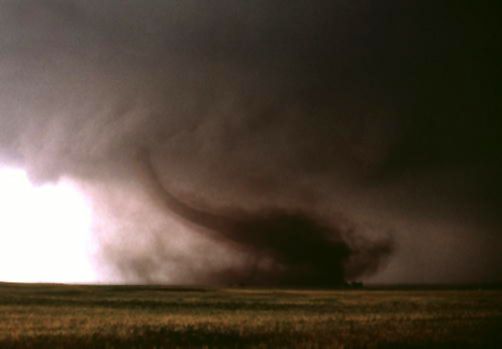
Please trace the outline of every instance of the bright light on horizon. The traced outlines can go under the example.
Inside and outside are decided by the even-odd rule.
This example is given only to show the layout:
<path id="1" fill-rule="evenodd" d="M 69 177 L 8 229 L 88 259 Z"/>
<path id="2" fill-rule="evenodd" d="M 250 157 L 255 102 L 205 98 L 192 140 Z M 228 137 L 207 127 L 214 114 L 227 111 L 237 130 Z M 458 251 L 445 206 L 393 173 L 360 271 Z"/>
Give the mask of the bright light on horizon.
<path id="1" fill-rule="evenodd" d="M 50 282 L 85 283 L 97 281 L 97 276 L 91 261 L 91 240 L 92 212 L 90 206 L 83 195 L 71 181 L 63 179 L 56 183 L 37 186 L 30 182 L 25 172 L 20 169 L 0 167 L 0 281 L 21 282 Z"/>

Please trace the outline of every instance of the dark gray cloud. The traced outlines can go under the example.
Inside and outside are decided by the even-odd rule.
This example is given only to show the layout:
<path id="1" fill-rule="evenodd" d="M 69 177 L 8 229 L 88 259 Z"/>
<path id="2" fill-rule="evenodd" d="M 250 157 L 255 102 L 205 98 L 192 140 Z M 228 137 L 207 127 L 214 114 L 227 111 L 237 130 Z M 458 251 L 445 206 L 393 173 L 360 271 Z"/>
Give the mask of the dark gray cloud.
<path id="1" fill-rule="evenodd" d="M 460 2 L 431 6 L 421 2 L 321 1 L 315 3 L 264 1 L 237 2 L 153 1 L 51 1 L 2 1 L 0 15 L 1 79 L 0 158 L 26 168 L 35 181 L 48 181 L 67 174 L 89 184 L 104 217 L 109 206 L 115 222 L 100 227 L 103 236 L 120 236 L 102 244 L 106 258 L 129 281 L 164 281 L 217 282 L 243 279 L 244 273 L 269 284 L 270 280 L 327 284 L 331 274 L 335 283 L 343 279 L 368 276 L 394 251 L 387 268 L 374 276 L 374 281 L 500 281 L 500 224 L 496 216 L 501 207 L 500 104 L 498 98 L 500 74 L 495 53 L 499 24 L 492 8 Z M 202 207 L 216 215 L 230 212 L 240 223 L 229 229 L 173 222 L 171 206 L 164 213 L 156 195 L 146 195 L 136 157 L 138 149 L 147 149 L 154 162 L 158 185 L 196 210 Z M 288 227 L 305 227 L 300 232 L 269 241 L 272 216 Z M 124 201 L 114 199 L 114 190 L 139 203 L 127 218 L 115 213 Z M 210 260 L 197 251 L 211 245 L 220 252 Z M 143 245 L 132 248 L 123 245 L 141 235 L 149 237 Z M 187 237 L 188 245 L 167 243 L 164 236 Z M 151 225 L 144 224 L 140 212 L 158 212 Z M 177 264 L 182 273 L 162 273 Z M 438 264 L 431 269 L 425 262 Z"/>

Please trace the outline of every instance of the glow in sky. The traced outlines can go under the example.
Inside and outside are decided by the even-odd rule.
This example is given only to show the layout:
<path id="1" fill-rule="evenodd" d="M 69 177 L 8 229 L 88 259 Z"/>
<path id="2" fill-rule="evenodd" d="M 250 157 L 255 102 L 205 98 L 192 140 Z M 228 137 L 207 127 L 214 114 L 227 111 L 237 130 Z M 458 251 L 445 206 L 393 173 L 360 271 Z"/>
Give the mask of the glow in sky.
<path id="1" fill-rule="evenodd" d="M 32 184 L 23 170 L 11 168 L 0 167 L 0 281 L 27 282 L 94 282 L 97 278 L 91 262 L 91 209 L 85 198 L 70 181 L 63 179 L 57 183 L 38 186 Z"/>

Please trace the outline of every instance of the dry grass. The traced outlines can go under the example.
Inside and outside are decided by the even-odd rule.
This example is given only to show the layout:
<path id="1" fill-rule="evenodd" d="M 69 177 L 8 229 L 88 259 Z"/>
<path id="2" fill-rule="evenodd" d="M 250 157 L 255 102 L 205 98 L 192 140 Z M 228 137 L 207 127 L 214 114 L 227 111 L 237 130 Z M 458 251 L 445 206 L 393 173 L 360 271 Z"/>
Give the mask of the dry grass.
<path id="1" fill-rule="evenodd" d="M 404 290 L 342 290 L 324 291 L 302 290 L 204 289 L 181 289 L 152 286 L 80 286 L 0 284 L 0 348 L 171 348 L 182 347 L 331 348 L 381 348 L 456 347 L 502 348 L 502 291 Z"/>

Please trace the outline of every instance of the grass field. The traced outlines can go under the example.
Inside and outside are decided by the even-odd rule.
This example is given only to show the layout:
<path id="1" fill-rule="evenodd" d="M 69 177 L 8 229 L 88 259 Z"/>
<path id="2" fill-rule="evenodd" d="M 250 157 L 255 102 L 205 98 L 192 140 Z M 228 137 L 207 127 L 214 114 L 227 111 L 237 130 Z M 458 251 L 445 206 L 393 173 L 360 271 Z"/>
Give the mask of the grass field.
<path id="1" fill-rule="evenodd" d="M 450 348 L 465 347 L 502 348 L 502 290 L 285 290 L 263 289 L 198 289 L 151 286 L 85 286 L 0 284 L 0 348 L 154 348 L 199 347 L 314 348 L 415 348 L 419 347 Z"/>

